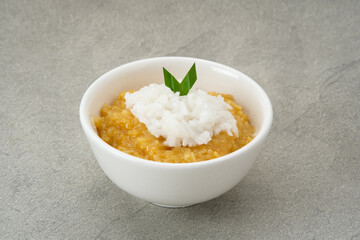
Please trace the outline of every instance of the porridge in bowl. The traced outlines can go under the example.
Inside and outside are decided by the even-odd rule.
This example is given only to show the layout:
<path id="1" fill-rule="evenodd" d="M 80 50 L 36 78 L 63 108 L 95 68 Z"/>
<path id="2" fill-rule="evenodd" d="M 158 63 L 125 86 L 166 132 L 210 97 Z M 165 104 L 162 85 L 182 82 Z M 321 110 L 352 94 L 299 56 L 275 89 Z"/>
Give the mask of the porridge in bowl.
<path id="1" fill-rule="evenodd" d="M 100 111 L 100 115 L 93 118 L 98 135 L 108 144 L 121 151 L 137 157 L 154 161 L 172 163 L 186 163 L 204 161 L 223 156 L 242 148 L 254 138 L 254 128 L 250 123 L 248 116 L 243 113 L 241 106 L 236 103 L 231 95 L 213 92 L 207 93 L 201 90 L 190 90 L 195 81 L 193 81 L 185 95 L 171 90 L 166 85 L 151 84 L 137 91 L 127 91 L 121 92 L 116 100 L 110 105 L 104 104 Z"/>

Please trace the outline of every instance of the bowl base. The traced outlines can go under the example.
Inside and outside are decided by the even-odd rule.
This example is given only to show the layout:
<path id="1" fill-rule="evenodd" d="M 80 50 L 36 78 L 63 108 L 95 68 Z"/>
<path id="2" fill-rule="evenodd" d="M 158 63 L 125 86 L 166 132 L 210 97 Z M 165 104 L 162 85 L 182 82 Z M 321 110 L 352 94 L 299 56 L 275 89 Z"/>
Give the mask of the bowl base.
<path id="1" fill-rule="evenodd" d="M 195 204 L 186 205 L 182 206 L 178 206 L 166 205 L 155 203 L 151 203 L 153 204 L 160 207 L 169 208 L 182 208 L 189 207 L 195 205 Z"/>

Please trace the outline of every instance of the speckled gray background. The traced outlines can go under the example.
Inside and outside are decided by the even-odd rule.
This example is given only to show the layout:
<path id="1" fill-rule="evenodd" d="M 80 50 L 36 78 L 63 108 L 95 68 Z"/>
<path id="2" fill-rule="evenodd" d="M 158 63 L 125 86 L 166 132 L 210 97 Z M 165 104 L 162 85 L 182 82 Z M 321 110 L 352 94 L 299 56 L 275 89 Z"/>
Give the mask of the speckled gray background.
<path id="1" fill-rule="evenodd" d="M 0 103 L 0 239 L 317 239 L 337 239 L 356 240 L 360 239 L 360 34 L 360 1 L 140 1 L 10 1 L 0 0 L 0 90 L 1 94 Z M 274 123 L 264 150 L 247 176 L 233 190 L 214 200 L 185 209 L 165 209 L 137 199 L 120 190 L 104 175 L 90 151 L 78 120 L 78 107 L 83 93 L 98 76 L 119 65 L 138 59 L 168 55 L 191 56 L 215 61 L 234 67 L 255 79 L 268 93 L 274 108 Z"/>

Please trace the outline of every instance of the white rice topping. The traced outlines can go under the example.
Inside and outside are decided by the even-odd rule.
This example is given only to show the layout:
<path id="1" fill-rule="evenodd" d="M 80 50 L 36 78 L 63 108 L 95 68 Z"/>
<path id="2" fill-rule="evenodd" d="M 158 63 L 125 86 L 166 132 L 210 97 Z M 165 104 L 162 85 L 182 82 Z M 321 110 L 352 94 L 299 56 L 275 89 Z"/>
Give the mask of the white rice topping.
<path id="1" fill-rule="evenodd" d="M 212 96 L 202 90 L 192 90 L 185 96 L 179 96 L 179 92 L 175 93 L 163 84 L 162 85 L 154 84 L 150 84 L 133 93 L 126 93 L 125 97 L 126 101 L 126 106 L 139 121 L 145 124 L 150 133 L 156 137 L 163 136 L 166 140 L 164 144 L 171 147 L 188 146 L 194 146 L 208 143 L 214 135 L 218 134 L 222 131 L 226 131 L 231 137 L 234 133 L 238 137 L 238 131 L 234 117 L 228 110 L 233 108 L 225 102 L 222 96 Z"/>

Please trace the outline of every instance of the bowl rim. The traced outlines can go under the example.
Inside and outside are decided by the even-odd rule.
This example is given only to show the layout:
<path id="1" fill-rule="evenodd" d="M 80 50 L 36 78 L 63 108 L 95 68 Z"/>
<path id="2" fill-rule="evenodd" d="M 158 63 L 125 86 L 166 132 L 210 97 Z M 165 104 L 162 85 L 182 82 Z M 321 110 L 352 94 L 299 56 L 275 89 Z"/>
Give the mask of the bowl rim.
<path id="1" fill-rule="evenodd" d="M 248 76 L 238 70 L 217 62 L 198 58 L 177 56 L 168 56 L 164 57 L 160 57 L 148 58 L 134 61 L 123 64 L 108 71 L 99 77 L 88 87 L 83 96 L 80 103 L 79 114 L 81 124 L 86 136 L 92 138 L 96 144 L 110 152 L 112 154 L 126 159 L 134 163 L 160 167 L 175 168 L 202 167 L 220 163 L 238 155 L 241 155 L 257 145 L 261 141 L 269 134 L 273 119 L 273 110 L 271 102 L 268 96 L 261 86 Z M 184 163 L 170 163 L 154 161 L 141 158 L 128 154 L 117 149 L 108 144 L 100 138 L 92 126 L 91 120 L 87 119 L 86 108 L 87 103 L 91 98 L 91 94 L 96 91 L 96 87 L 109 76 L 123 68 L 125 69 L 132 65 L 155 61 L 165 60 L 167 59 L 189 60 L 215 65 L 237 74 L 246 80 L 250 84 L 257 89 L 263 102 L 265 103 L 265 118 L 263 122 L 262 127 L 252 141 L 241 148 L 229 154 L 216 158 L 198 162 Z"/>

